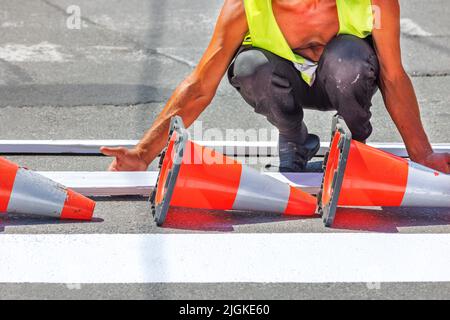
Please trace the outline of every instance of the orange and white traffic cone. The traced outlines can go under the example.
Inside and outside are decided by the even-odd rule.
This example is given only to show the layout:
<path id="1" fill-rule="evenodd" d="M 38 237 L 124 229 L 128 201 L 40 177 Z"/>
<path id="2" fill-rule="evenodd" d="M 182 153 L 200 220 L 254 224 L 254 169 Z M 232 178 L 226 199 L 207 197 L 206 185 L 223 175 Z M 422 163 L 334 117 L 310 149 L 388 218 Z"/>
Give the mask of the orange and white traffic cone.
<path id="1" fill-rule="evenodd" d="M 95 202 L 71 190 L 67 189 L 51 180 L 25 168 L 20 167 L 16 164 L 0 157 L 0 213 L 8 213 L 12 214 L 17 213 L 42 216 L 54 217 L 62 219 L 85 220 L 91 220 L 95 206 Z"/>
<path id="2" fill-rule="evenodd" d="M 160 164 L 161 168 L 156 186 L 151 198 L 155 219 L 159 227 L 163 224 L 170 206 L 218 210 L 231 210 L 273 212 L 288 215 L 314 215 L 317 207 L 317 199 L 311 195 L 268 176 L 262 175 L 258 171 L 243 165 L 239 162 L 216 151 L 199 145 L 189 140 L 187 132 L 180 117 L 172 118 L 169 143 L 161 159 Z"/>
<path id="3" fill-rule="evenodd" d="M 366 145 L 352 139 L 350 132 L 342 119 L 337 117 L 334 121 L 334 135 L 329 152 L 326 158 L 325 171 L 321 193 L 319 197 L 319 210 L 323 217 L 326 226 L 331 226 L 335 216 L 337 206 L 351 206 L 362 207 L 366 206 L 409 207 L 450 207 L 450 175 L 438 172 L 416 163 Z"/>

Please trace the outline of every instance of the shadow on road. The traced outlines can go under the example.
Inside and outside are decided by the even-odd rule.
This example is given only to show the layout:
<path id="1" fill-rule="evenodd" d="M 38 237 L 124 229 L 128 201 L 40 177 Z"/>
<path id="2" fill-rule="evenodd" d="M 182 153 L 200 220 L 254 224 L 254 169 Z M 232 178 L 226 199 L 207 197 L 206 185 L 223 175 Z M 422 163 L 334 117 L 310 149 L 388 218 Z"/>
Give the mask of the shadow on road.
<path id="1" fill-rule="evenodd" d="M 267 213 L 260 213 L 233 211 L 221 211 L 205 210 L 181 208 L 171 208 L 164 224 L 164 228 L 169 228 L 196 231 L 206 231 L 229 232 L 234 231 L 234 226 L 239 225 L 245 225 L 280 222 L 284 221 L 301 220 L 318 218 L 318 216 L 307 217 L 297 216 L 280 216 L 279 214 Z"/>
<path id="2" fill-rule="evenodd" d="M 450 209 L 446 208 L 437 209 L 425 208 L 401 208 L 386 207 L 382 208 L 361 209 L 353 208 L 339 208 L 337 212 L 333 228 L 347 230 L 392 233 L 399 233 L 398 228 L 405 227 L 419 227 L 442 226 L 450 226 Z"/>
<path id="3" fill-rule="evenodd" d="M 100 223 L 105 220 L 98 218 L 94 218 L 90 221 L 65 220 L 60 220 L 55 218 L 39 217 L 34 217 L 27 215 L 19 215 L 6 215 L 0 217 L 0 233 L 5 231 L 5 227 L 24 226 L 28 226 L 51 225 L 56 225 L 79 224 L 83 224 Z"/>
<path id="4" fill-rule="evenodd" d="M 410 208 L 398 208 L 386 207 L 384 208 L 339 208 L 332 229 L 343 230 L 375 232 L 390 233 L 398 233 L 400 228 L 413 227 L 450 226 L 450 209 Z M 320 219 L 319 216 L 306 217 L 298 216 L 281 216 L 278 214 L 229 211 L 217 211 L 193 209 L 181 208 L 171 208 L 164 224 L 164 228 L 169 228 L 194 231 L 205 231 L 228 232 L 234 231 L 234 226 L 239 225 L 252 225 L 267 223 L 316 219 Z"/>

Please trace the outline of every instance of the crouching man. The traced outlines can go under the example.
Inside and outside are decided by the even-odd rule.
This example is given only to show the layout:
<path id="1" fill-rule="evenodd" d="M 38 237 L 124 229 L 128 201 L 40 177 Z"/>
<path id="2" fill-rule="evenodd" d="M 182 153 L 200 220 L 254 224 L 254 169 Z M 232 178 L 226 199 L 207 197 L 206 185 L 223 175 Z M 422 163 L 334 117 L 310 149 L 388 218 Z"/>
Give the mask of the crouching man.
<path id="1" fill-rule="evenodd" d="M 130 150 L 123 148 L 101 148 L 104 154 L 115 158 L 109 170 L 122 171 L 144 171 L 165 146 L 171 117 L 180 114 L 186 126 L 191 125 L 212 100 L 222 78 L 226 73 L 231 84 L 257 113 L 262 115 L 279 130 L 280 172 L 300 172 L 305 170 L 307 162 L 315 155 L 320 146 L 319 137 L 309 133 L 303 118 L 305 109 L 323 111 L 334 110 L 343 117 L 356 140 L 364 142 L 371 134 L 371 100 L 376 91 L 380 88 L 387 110 L 403 138 L 410 158 L 414 161 L 445 173 L 449 173 L 450 154 L 434 153 L 421 122 L 418 102 L 410 79 L 402 66 L 400 44 L 400 10 L 398 0 L 226 0 L 219 16 L 212 39 L 197 67 L 177 88 L 156 120 L 137 146 Z"/>

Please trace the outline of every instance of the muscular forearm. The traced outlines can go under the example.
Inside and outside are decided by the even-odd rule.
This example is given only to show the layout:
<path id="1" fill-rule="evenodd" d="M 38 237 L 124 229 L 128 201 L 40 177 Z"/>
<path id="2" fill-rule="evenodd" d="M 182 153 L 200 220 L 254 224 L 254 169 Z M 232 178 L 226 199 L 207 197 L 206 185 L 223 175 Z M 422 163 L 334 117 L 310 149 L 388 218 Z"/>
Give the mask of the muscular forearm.
<path id="1" fill-rule="evenodd" d="M 409 155 L 412 160 L 421 163 L 429 155 L 433 152 L 432 148 L 429 141 L 422 124 L 418 102 L 410 79 L 406 72 L 401 72 L 394 77 L 381 79 L 381 88 L 386 106 L 404 141 Z"/>
<path id="2" fill-rule="evenodd" d="M 149 165 L 153 160 L 162 150 L 167 143 L 170 120 L 173 116 L 177 115 L 181 116 L 186 127 L 189 127 L 207 106 L 211 101 L 213 94 L 206 94 L 201 88 L 201 83 L 190 76 L 180 84 L 171 97 L 162 111 L 158 116 L 153 124 L 135 148 L 142 159 Z"/>
<path id="3" fill-rule="evenodd" d="M 137 171 L 146 170 L 148 166 L 164 147 L 167 142 L 170 120 L 175 115 L 181 116 L 186 127 L 190 126 L 211 101 L 225 73 L 242 41 L 248 29 L 244 5 L 242 0 L 225 0 L 224 4 L 217 21 L 211 41 L 197 66 L 190 76 L 180 84 L 171 97 L 162 111 L 155 120 L 153 124 L 135 148 L 131 150 L 121 147 L 115 148 L 101 147 L 102 154 L 115 157 L 108 170 L 115 171 Z"/>

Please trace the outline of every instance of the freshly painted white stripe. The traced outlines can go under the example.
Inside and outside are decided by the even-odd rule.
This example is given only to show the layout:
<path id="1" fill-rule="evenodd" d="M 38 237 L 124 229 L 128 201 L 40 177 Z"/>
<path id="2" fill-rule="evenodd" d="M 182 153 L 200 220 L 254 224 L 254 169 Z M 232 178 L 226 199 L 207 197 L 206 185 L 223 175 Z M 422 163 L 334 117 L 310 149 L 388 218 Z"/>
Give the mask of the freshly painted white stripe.
<path id="1" fill-rule="evenodd" d="M 9 154 L 89 154 L 97 155 L 101 153 L 99 150 L 101 146 L 115 147 L 120 146 L 131 148 L 137 144 L 138 140 L 0 140 L 0 153 Z M 200 144 L 217 150 L 229 156 L 278 156 L 277 143 L 269 141 L 257 141 L 253 142 L 241 141 L 194 141 Z M 404 158 L 408 156 L 405 146 L 401 143 L 369 143 L 368 145 Z M 442 144 L 433 144 L 433 149 L 437 152 L 450 152 L 450 144 Z M 329 142 L 322 142 L 321 147 L 317 154 L 319 156 L 323 156 L 328 150 L 329 146 Z"/>
<path id="2" fill-rule="evenodd" d="M 158 172 L 154 171 L 150 172 L 108 172 L 37 172 L 40 174 L 80 193 L 86 196 L 121 196 L 128 195 L 149 196 L 156 183 Z M 262 173 L 299 188 L 315 195 L 320 189 L 322 178 L 322 173 L 288 173 L 284 174 L 278 173 Z"/>
<path id="3" fill-rule="evenodd" d="M 127 195 L 144 196 L 149 196 L 156 183 L 158 172 L 105 172 L 38 172 L 38 173 L 63 185 L 86 196 L 123 196 Z"/>
<path id="4" fill-rule="evenodd" d="M 408 18 L 402 18 L 401 20 L 400 18 L 401 32 L 402 34 L 410 36 L 423 37 L 427 37 L 432 36 L 432 34 L 426 31 L 420 26 L 412 20 Z"/>
<path id="5" fill-rule="evenodd" d="M 226 155 L 231 156 L 273 156 L 278 154 L 277 142 L 273 141 L 194 141 L 199 144 L 207 147 L 212 148 Z"/>
<path id="6" fill-rule="evenodd" d="M 75 154 L 100 154 L 99 150 L 101 146 L 114 147 L 122 146 L 130 148 L 136 145 L 138 141 L 136 140 L 0 140 L 0 153 L 16 154 L 60 154 L 64 153 Z"/>
<path id="7" fill-rule="evenodd" d="M 272 283 L 425 282 L 450 282 L 450 234 L 370 234 L 344 233 L 340 234 L 219 234 L 87 235 L 0 235 L 0 283 L 234 283 L 239 282 Z"/>
<path id="8" fill-rule="evenodd" d="M 402 202 L 402 206 L 425 207 L 450 207 L 450 175 L 441 173 L 421 165 L 413 162 L 409 162 L 408 179 L 405 194 Z"/>
<path id="9" fill-rule="evenodd" d="M 124 146 L 122 147 L 133 148 L 138 142 L 138 140 L 0 140 L 0 153 L 17 154 L 31 154 L 35 153 L 40 154 L 100 154 L 99 148 L 103 146 L 112 147 Z M 277 143 L 268 141 L 247 142 L 245 141 L 194 141 L 200 144 L 217 150 L 227 155 L 246 156 L 268 156 L 277 154 Z"/>

